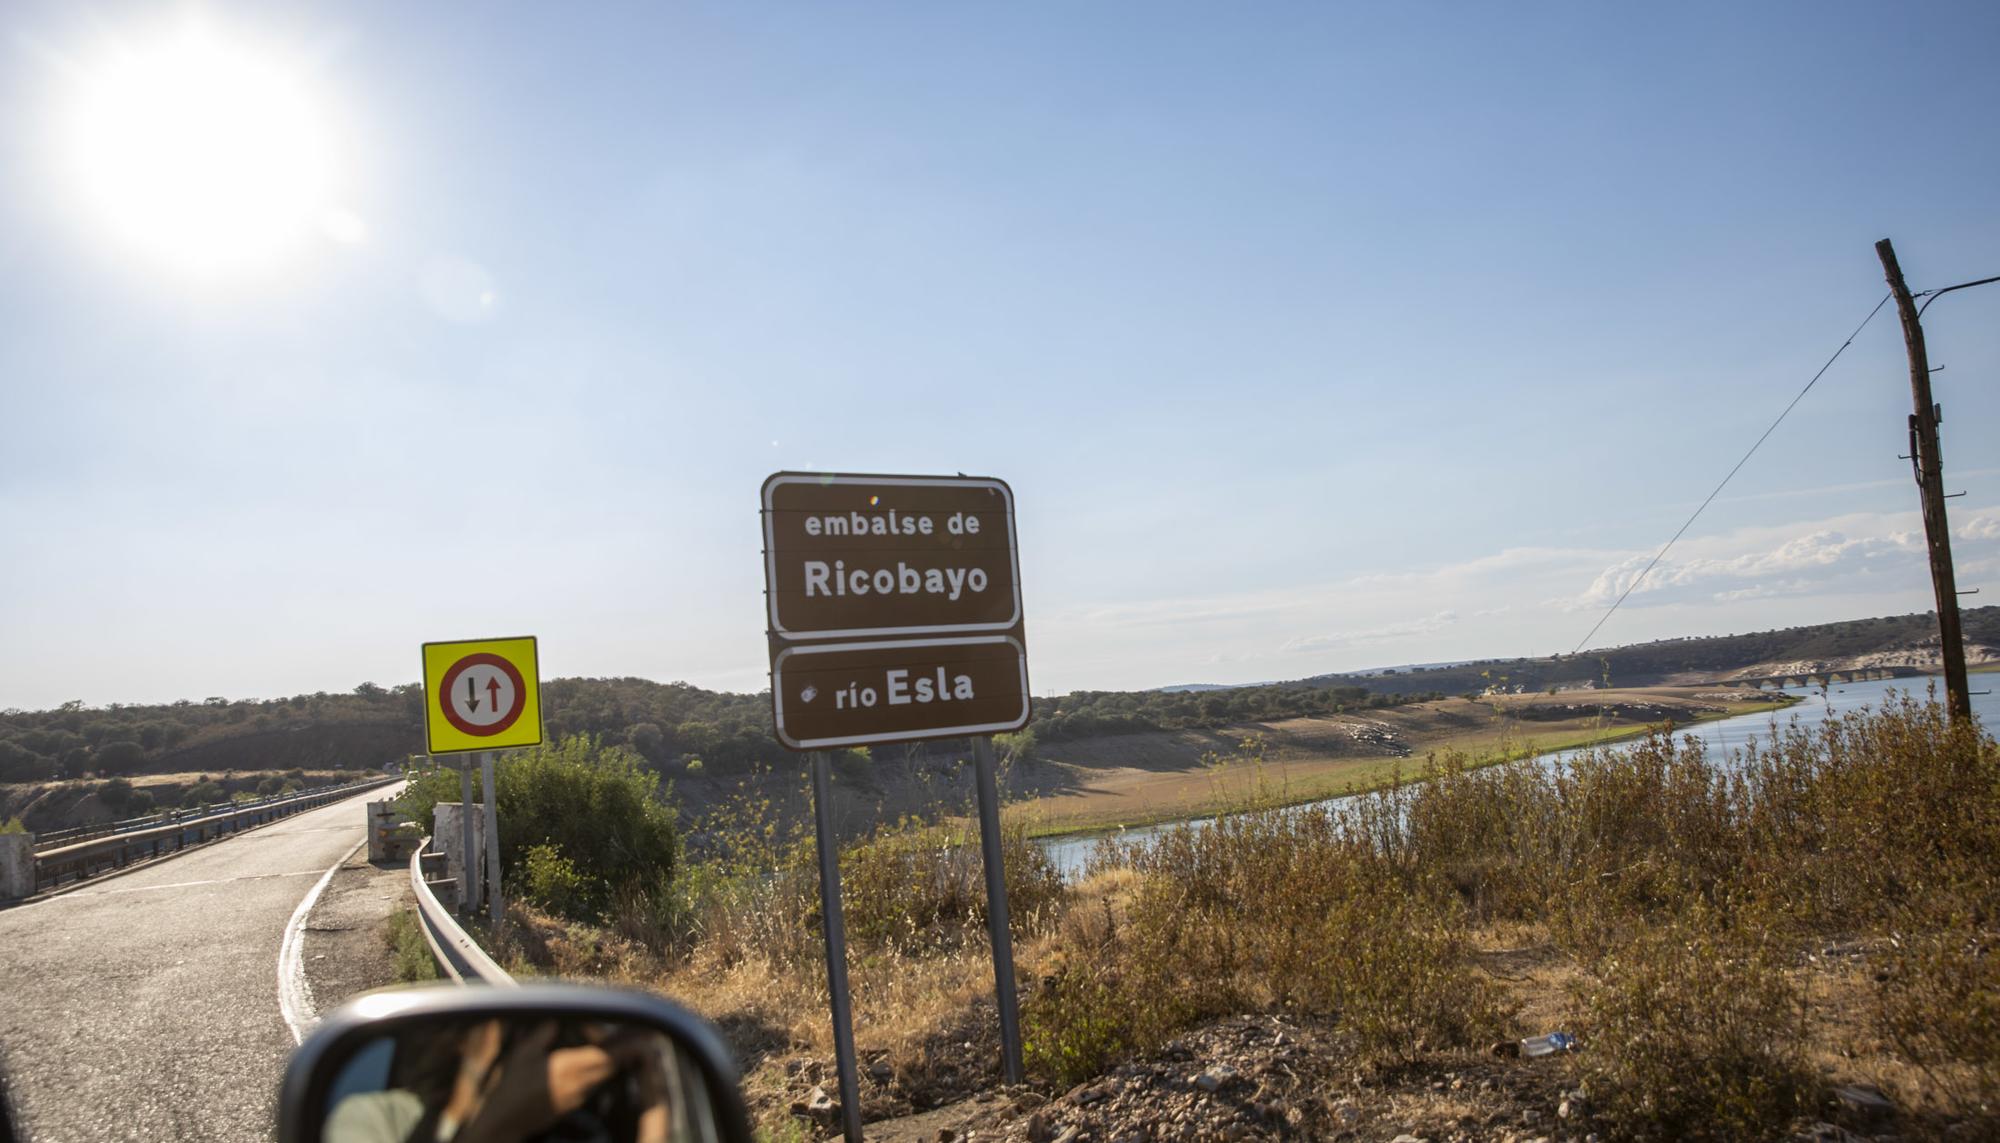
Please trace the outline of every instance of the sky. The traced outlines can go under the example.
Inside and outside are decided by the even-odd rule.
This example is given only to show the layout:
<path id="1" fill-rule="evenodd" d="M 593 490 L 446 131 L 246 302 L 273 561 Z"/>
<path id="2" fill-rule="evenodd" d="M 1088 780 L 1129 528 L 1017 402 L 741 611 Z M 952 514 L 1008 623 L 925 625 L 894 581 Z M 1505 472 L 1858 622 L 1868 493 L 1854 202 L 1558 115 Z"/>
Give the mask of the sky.
<path id="1" fill-rule="evenodd" d="M 1890 236 L 1915 289 L 2000 274 L 1999 7 L 1989 3 L 1579 4 L 130 4 L 15 0 L 0 25 L 0 707 L 268 696 L 416 681 L 422 641 L 534 633 L 546 676 L 637 676 L 747 692 L 767 685 L 757 488 L 778 469 L 998 475 L 1013 485 L 1035 692 L 1282 679 L 1401 663 L 1568 652 L 1886 292 L 1873 242 Z M 1595 646 L 1924 610 L 1931 598 L 1906 447 L 1908 373 L 1893 306 L 1882 311 L 1591 643 Z M 2000 285 L 1946 296 L 1926 314 L 1962 586 L 2000 587 Z"/>

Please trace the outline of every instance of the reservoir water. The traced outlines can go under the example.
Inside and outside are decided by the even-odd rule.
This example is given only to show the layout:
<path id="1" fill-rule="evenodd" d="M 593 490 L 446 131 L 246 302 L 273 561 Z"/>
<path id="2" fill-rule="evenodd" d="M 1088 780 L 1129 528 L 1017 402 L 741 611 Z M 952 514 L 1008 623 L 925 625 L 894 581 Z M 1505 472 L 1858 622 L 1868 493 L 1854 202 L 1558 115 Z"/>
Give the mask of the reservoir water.
<path id="1" fill-rule="evenodd" d="M 1752 739 L 1768 743 L 1775 726 L 1782 730 L 1796 720 L 1802 727 L 1813 728 L 1832 714 L 1846 713 L 1865 707 L 1879 710 L 1892 695 L 1910 695 L 1921 701 L 1928 697 L 1929 678 L 1907 678 L 1838 684 L 1823 692 L 1820 688 L 1789 688 L 1784 692 L 1804 700 L 1782 710 L 1750 714 L 1698 724 L 1676 733 L 1700 738 L 1711 757 L 1722 757 L 1740 749 Z M 1051 836 L 1042 843 L 1067 878 L 1081 875 L 1090 854 L 1105 834 Z M 1989 733 L 2000 726 L 2000 697 L 1993 693 L 2000 676 L 1990 672 L 1971 675 L 1972 711 Z M 1182 823 L 1172 822 L 1120 831 L 1112 835 L 1119 844 L 1138 844 Z M 1588 747 L 1543 754 L 1507 765 L 1553 765 L 1558 761 L 1584 752 Z M 1341 797 L 1308 804 L 1307 808 L 1332 808 L 1350 799 Z M 1204 828 L 1208 818 L 1190 819 L 1197 828 Z"/>

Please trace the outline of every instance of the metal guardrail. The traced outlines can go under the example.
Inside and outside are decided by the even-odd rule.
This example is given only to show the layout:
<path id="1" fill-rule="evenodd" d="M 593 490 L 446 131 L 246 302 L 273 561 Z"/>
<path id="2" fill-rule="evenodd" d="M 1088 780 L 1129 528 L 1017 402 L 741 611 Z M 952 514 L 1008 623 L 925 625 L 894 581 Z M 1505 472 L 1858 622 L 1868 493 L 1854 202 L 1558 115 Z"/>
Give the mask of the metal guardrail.
<path id="1" fill-rule="evenodd" d="M 222 811 L 199 818 L 189 818 L 82 841 L 73 841 L 34 852 L 36 892 L 99 875 L 138 860 L 145 860 L 345 798 L 363 790 L 401 781 L 401 775 L 383 777 L 295 795 L 286 798 L 232 805 Z"/>
<path id="2" fill-rule="evenodd" d="M 184 808 L 112 822 L 37 832 L 36 839 L 37 852 L 84 840 L 133 832 L 178 822 L 189 822 L 223 813 L 281 804 L 296 798 L 320 794 L 325 790 L 304 790 L 241 801 L 231 800 Z M 336 789 L 362 788 L 381 779 L 373 778 L 346 784 Z"/>
<path id="3" fill-rule="evenodd" d="M 413 854 L 410 866 L 413 892 L 416 899 L 419 924 L 436 961 L 456 984 L 518 987 L 518 982 L 495 962 L 455 920 L 437 897 L 423 873 L 423 860 L 432 839 L 427 837 Z"/>

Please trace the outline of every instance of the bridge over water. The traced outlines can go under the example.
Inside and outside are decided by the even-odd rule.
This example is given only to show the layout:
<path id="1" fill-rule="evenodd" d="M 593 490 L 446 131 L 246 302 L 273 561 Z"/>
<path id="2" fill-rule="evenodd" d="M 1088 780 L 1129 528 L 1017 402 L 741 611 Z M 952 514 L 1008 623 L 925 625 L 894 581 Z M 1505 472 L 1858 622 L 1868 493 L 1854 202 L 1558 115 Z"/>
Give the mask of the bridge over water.
<path id="1" fill-rule="evenodd" d="M 1922 677 L 1928 673 L 1919 668 L 1907 666 L 1891 666 L 1838 671 L 1801 672 L 1760 677 L 1743 677 L 1726 680 L 1732 684 L 1752 686 L 1759 690 L 1781 690 L 1787 688 L 1806 688 L 1838 685 L 1853 682 Z"/>

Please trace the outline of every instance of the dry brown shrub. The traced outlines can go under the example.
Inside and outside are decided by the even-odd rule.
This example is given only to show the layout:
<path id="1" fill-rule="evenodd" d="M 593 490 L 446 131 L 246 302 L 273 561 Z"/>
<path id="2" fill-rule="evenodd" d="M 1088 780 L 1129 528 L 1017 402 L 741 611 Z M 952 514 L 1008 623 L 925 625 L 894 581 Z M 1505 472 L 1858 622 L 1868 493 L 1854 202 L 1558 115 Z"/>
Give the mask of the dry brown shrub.
<path id="1" fill-rule="evenodd" d="M 1026 1018 L 1030 1051 L 1046 1075 L 1066 1080 L 1091 1073 L 1122 1054 L 1146 1049 L 1199 1020 L 1248 1009 L 1280 1007 L 1335 1016 L 1363 1051 L 1394 1056 L 1472 1043 L 1492 1035 L 1504 1019 L 1496 991 L 1473 968 L 1461 908 L 1447 888 L 1406 876 L 1347 824 L 1322 813 L 1267 809 L 1167 831 L 1129 858 L 1135 889 L 1123 915 L 1096 925 L 1089 912 L 1063 928 L 1058 971 L 1030 1005 Z"/>
<path id="2" fill-rule="evenodd" d="M 2000 1112 L 2000 934 L 1963 920 L 1892 940 L 1888 951 L 1874 960 L 1877 974 L 1876 1026 L 1897 1057 L 1919 1069 L 1944 1105 L 1958 1112 Z"/>
<path id="3" fill-rule="evenodd" d="M 1584 1049 L 1577 1058 L 1592 1105 L 1624 1137 L 1639 1139 L 1748 1139 L 1773 1137 L 1813 1102 L 1816 1078 L 1804 1061 L 1805 1008 L 1803 995 L 1784 973 L 1782 953 L 1767 945 L 1718 935 L 1708 917 L 1696 916 L 1637 938 L 1598 963 L 1592 976 L 1577 989 L 1578 1029 Z"/>

